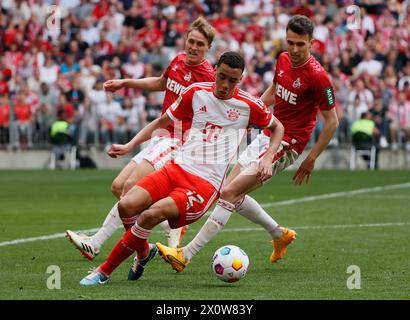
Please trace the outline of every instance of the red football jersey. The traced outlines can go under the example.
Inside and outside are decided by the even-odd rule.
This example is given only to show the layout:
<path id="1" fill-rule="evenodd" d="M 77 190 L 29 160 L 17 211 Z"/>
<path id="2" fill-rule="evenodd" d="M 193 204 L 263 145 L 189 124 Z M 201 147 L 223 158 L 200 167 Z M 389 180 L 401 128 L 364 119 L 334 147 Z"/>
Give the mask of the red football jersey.
<path id="1" fill-rule="evenodd" d="M 184 89 L 190 86 L 191 84 L 199 82 L 215 82 L 214 68 L 207 60 L 203 60 L 199 65 L 189 65 L 185 63 L 186 53 L 181 53 L 173 59 L 163 74 L 167 81 L 165 94 L 162 111 L 162 114 L 175 102 Z M 186 130 L 190 128 L 192 119 L 187 118 L 182 121 L 182 128 L 176 128 L 175 132 L 177 136 L 182 135 Z M 174 125 L 172 124 L 166 129 L 170 132 L 171 136 L 175 136 L 174 131 Z"/>
<path id="2" fill-rule="evenodd" d="M 277 60 L 275 73 L 273 81 L 275 85 L 275 102 L 273 112 L 277 119 L 281 121 L 285 129 L 284 140 L 292 145 L 297 152 L 301 154 L 309 140 L 312 132 L 316 124 L 316 118 L 318 110 L 330 110 L 335 107 L 334 88 L 326 72 L 313 55 L 302 65 L 297 67 L 292 67 L 288 52 L 283 52 Z M 269 136 L 269 131 L 265 130 L 265 134 Z"/>

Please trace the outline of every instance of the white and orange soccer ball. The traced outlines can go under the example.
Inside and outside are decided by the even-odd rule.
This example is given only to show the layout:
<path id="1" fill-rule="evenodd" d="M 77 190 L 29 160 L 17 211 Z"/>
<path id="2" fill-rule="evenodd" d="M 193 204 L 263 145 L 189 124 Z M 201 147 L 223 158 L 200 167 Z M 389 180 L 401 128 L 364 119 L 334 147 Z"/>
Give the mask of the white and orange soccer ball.
<path id="1" fill-rule="evenodd" d="M 215 276 L 219 279 L 226 282 L 234 282 L 238 281 L 244 277 L 249 269 L 249 259 L 246 253 L 240 248 L 236 246 L 232 245 L 226 245 L 216 250 L 213 256 L 211 264 L 212 270 Z"/>

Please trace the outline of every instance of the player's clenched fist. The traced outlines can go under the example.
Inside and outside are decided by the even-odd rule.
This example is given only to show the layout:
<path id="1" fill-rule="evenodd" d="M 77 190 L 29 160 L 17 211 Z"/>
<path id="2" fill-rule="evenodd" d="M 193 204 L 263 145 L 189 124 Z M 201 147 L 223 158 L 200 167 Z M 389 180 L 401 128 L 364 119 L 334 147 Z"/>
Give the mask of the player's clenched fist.
<path id="1" fill-rule="evenodd" d="M 118 156 L 126 155 L 131 149 L 129 145 L 130 144 L 113 144 L 110 148 L 107 153 L 110 157 L 115 158 Z"/>
<path id="2" fill-rule="evenodd" d="M 123 83 L 122 80 L 107 80 L 103 85 L 104 90 L 107 91 L 114 92 L 122 88 L 123 87 Z"/>

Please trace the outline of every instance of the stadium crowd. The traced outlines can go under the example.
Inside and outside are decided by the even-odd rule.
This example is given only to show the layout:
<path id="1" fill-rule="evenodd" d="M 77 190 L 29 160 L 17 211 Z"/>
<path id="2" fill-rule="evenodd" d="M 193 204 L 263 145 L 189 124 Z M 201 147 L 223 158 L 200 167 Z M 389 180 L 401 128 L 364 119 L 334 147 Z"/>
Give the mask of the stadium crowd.
<path id="1" fill-rule="evenodd" d="M 340 128 L 333 140 L 334 144 L 351 143 L 351 124 L 369 109 L 380 133 L 379 142 L 381 147 L 397 150 L 400 146 L 410 151 L 410 0 L 365 1 L 329 0 L 197 0 L 191 1 L 167 0 L 1 0 L 0 17 L 0 147 L 27 148 L 48 146 L 50 127 L 61 113 L 73 128 L 75 143 L 82 147 L 128 141 L 140 128 L 160 115 L 163 93 L 149 93 L 123 89 L 113 94 L 104 92 L 103 84 L 106 80 L 118 78 L 140 78 L 159 75 L 178 52 L 183 51 L 183 36 L 189 24 L 199 15 L 205 16 L 219 33 L 206 57 L 213 64 L 224 50 L 238 51 L 246 58 L 246 71 L 241 87 L 259 97 L 272 81 L 275 58 L 285 47 L 285 27 L 292 14 L 302 14 L 311 18 L 317 26 L 314 33 L 315 43 L 312 52 L 329 73 L 334 84 Z M 347 8 L 353 4 L 353 14 L 348 15 Z M 320 118 L 316 130 L 321 132 Z"/>

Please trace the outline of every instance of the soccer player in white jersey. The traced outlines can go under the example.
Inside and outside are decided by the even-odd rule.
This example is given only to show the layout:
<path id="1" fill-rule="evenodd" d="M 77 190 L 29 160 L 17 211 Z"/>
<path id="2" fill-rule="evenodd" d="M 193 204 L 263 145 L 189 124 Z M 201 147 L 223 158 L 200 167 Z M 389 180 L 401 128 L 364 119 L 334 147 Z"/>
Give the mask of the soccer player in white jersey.
<path id="1" fill-rule="evenodd" d="M 118 207 L 126 232 L 111 252 L 106 261 L 88 276 L 81 280 L 81 285 L 98 285 L 106 282 L 113 271 L 136 250 L 139 264 L 135 272 L 140 278 L 147 262 L 155 256 L 157 250 L 155 245 L 149 245 L 148 240 L 152 229 L 162 221 L 167 220 L 173 229 L 195 222 L 204 214 L 218 197 L 227 170 L 250 126 L 267 127 L 271 133 L 269 147 L 256 168 L 258 177 L 262 180 L 270 179 L 272 172 L 271 159 L 276 152 L 282 139 L 284 130 L 282 125 L 265 106 L 262 101 L 251 96 L 235 86 L 241 80 L 244 67 L 244 59 L 236 52 L 225 52 L 218 61 L 216 71 L 216 81 L 212 83 L 197 83 L 188 87 L 166 113 L 139 132 L 128 144 L 113 146 L 109 153 L 116 156 L 124 155 L 137 145 L 148 139 L 154 130 L 166 127 L 172 120 L 176 121 L 188 117 L 192 118 L 192 125 L 185 143 L 177 153 L 172 163 L 165 165 L 162 169 L 148 175 L 138 182 L 119 202 Z"/>
<path id="2" fill-rule="evenodd" d="M 193 22 L 188 29 L 185 44 L 185 53 L 178 54 L 171 62 L 163 74 L 159 77 L 153 77 L 141 79 L 132 79 L 110 80 L 104 83 L 104 89 L 113 92 L 126 87 L 140 90 L 155 91 L 165 91 L 162 114 L 172 105 L 186 87 L 197 82 L 213 82 L 215 79 L 213 66 L 205 59 L 205 54 L 210 48 L 215 35 L 215 31 L 204 18 L 200 17 Z M 114 180 L 111 188 L 114 195 L 119 199 L 140 179 L 150 173 L 161 168 L 166 162 L 170 160 L 174 151 L 180 147 L 185 131 L 191 127 L 191 119 L 187 118 L 179 122 L 179 126 L 174 126 L 172 122 L 161 135 L 153 137 L 147 147 L 137 154 L 122 170 Z M 68 237 L 85 258 L 92 260 L 98 253 L 103 244 L 122 225 L 116 203 L 107 216 L 101 228 L 91 237 L 75 233 L 70 230 L 66 231 Z M 165 220 L 160 226 L 165 230 L 169 246 L 176 247 L 185 231 L 183 228 L 171 229 Z"/>
<path id="3" fill-rule="evenodd" d="M 317 158 L 327 146 L 338 126 L 333 88 L 327 73 L 316 59 L 310 54 L 314 25 L 307 17 L 298 15 L 291 18 L 286 29 L 288 50 L 280 55 L 276 63 L 276 69 L 272 85 L 262 95 L 261 100 L 268 106 L 275 104 L 273 113 L 285 128 L 284 138 L 278 151 L 272 159 L 273 175 L 277 174 L 293 163 L 306 147 L 316 123 L 316 115 L 319 110 L 325 121 L 325 125 L 316 143 L 293 177 L 294 182 L 298 185 L 308 181 Z M 269 133 L 265 129 L 251 144 L 243 153 L 228 178 L 216 207 L 202 228 L 191 242 L 183 248 L 173 249 L 157 243 L 159 252 L 166 262 L 170 263 L 173 269 L 180 273 L 187 265 L 194 255 L 214 237 L 217 233 L 221 231 L 235 209 L 240 214 L 265 228 L 271 234 L 274 250 L 270 257 L 270 261 L 274 263 L 283 257 L 289 244 L 295 239 L 296 234 L 294 230 L 282 227 L 253 199 L 245 194 L 263 185 L 252 172 L 266 150 L 266 146 L 269 141 Z"/>

